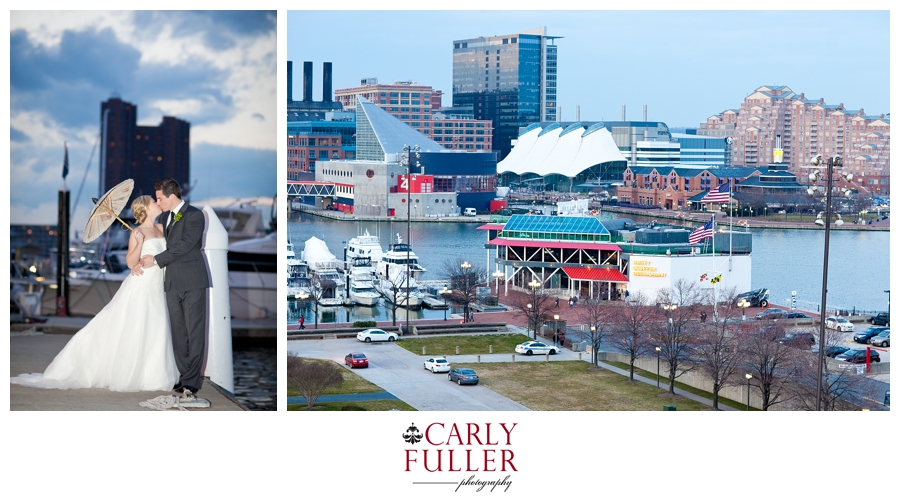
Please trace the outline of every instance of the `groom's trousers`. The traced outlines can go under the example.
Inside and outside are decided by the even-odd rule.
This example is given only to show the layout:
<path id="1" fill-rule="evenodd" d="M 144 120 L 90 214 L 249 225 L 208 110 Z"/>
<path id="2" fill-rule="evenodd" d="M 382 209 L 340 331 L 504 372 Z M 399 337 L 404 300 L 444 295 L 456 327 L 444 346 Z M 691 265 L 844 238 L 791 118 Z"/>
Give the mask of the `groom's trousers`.
<path id="1" fill-rule="evenodd" d="M 208 304 L 208 288 L 183 291 L 170 290 L 166 292 L 167 305 L 169 314 L 174 354 L 177 368 L 181 374 L 180 381 L 182 385 L 194 387 L 199 390 L 202 385 L 202 377 L 201 373 L 205 358 L 206 332 L 206 324 Z"/>

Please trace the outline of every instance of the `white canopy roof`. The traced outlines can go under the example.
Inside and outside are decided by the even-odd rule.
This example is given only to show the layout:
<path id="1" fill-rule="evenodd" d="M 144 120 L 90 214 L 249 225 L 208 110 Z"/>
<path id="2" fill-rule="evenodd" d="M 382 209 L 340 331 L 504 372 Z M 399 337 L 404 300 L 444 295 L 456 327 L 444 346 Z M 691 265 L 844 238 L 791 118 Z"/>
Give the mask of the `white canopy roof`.
<path id="1" fill-rule="evenodd" d="M 557 122 L 542 128 L 538 124 L 534 124 L 525 129 L 518 139 L 517 143 L 504 160 L 498 163 L 498 173 L 511 172 L 518 175 L 531 173 L 541 176 L 556 174 L 573 177 L 588 168 L 601 163 L 626 160 L 619 150 L 608 129 L 599 121 L 586 129 L 581 123 L 575 123 L 563 129 Z"/>

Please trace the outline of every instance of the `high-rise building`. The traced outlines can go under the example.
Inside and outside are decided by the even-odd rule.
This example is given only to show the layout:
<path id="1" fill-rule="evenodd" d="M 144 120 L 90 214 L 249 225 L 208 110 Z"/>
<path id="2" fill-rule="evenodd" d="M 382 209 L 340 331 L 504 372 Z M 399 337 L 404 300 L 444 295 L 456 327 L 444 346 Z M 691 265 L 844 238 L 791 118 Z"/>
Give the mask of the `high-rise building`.
<path id="1" fill-rule="evenodd" d="M 811 100 L 785 86 L 762 86 L 746 97 L 738 109 L 729 109 L 708 118 L 697 131 L 698 135 L 732 137 L 732 163 L 737 166 L 761 167 L 775 161 L 778 140 L 782 141 L 783 159 L 793 174 L 803 174 L 811 157 L 817 155 L 842 157 L 844 170 L 852 172 L 862 190 L 874 195 L 889 194 L 890 139 L 890 118 L 884 115 L 867 115 L 862 109 L 854 110 L 846 109 L 843 104 L 827 105 L 823 99 Z"/>
<path id="2" fill-rule="evenodd" d="M 335 90 L 335 100 L 341 103 L 345 110 L 356 110 L 356 95 L 361 96 L 407 125 L 446 148 L 456 150 L 491 152 L 492 148 L 493 125 L 490 120 L 478 120 L 441 111 L 442 92 L 429 86 L 407 81 L 390 84 L 379 84 L 377 78 L 364 78 L 358 87 Z"/>
<path id="3" fill-rule="evenodd" d="M 453 41 L 453 76 L 452 103 L 454 107 L 471 107 L 475 119 L 493 121 L 493 147 L 501 159 L 505 158 L 511 150 L 513 140 L 518 137 L 520 130 L 535 122 L 557 122 L 557 48 L 554 37 L 548 36 L 546 26 L 516 34 L 459 40 Z"/>
<path id="4" fill-rule="evenodd" d="M 99 191 L 100 196 L 119 183 L 129 178 L 134 180 L 134 196 L 155 195 L 154 184 L 163 179 L 175 179 L 185 191 L 189 190 L 190 172 L 190 123 L 174 117 L 165 116 L 159 126 L 137 126 L 137 106 L 114 96 L 101 104 L 101 123 L 102 139 Z"/>

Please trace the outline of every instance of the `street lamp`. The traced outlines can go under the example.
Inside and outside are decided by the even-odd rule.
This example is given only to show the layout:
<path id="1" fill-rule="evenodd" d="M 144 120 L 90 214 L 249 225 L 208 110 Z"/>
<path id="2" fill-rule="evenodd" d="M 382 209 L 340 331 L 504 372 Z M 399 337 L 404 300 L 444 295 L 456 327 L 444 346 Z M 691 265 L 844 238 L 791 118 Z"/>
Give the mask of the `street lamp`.
<path id="1" fill-rule="evenodd" d="M 888 317 L 890 317 L 890 290 L 885 290 L 884 292 L 888 294 L 888 309 L 887 314 L 888 312 Z"/>
<path id="2" fill-rule="evenodd" d="M 742 298 L 742 299 L 738 301 L 737 306 L 741 308 L 742 314 L 742 321 L 747 319 L 746 318 L 745 313 L 747 307 L 751 306 L 750 305 L 749 300 L 748 302 L 746 298 Z"/>
<path id="3" fill-rule="evenodd" d="M 527 316 L 529 325 L 527 330 L 532 328 L 533 324 L 532 315 L 532 305 L 533 304 L 529 303 L 525 306 L 528 311 Z M 536 339 L 536 336 L 533 338 Z"/>
<path id="4" fill-rule="evenodd" d="M 411 200 L 412 190 L 411 167 L 421 167 L 418 161 L 420 150 L 418 145 L 412 146 L 404 145 L 400 160 L 401 166 L 405 165 L 406 169 L 406 178 L 407 188 L 406 192 L 407 198 L 407 251 L 406 264 L 407 268 L 406 275 L 406 332 L 410 332 L 410 316 L 409 312 L 410 308 L 410 289 L 411 285 L 410 268 L 411 236 Z"/>
<path id="5" fill-rule="evenodd" d="M 745 377 L 747 380 L 747 411 L 750 411 L 750 381 L 753 376 L 749 373 L 745 373 Z"/>
<path id="6" fill-rule="evenodd" d="M 467 261 L 460 265 L 463 270 L 465 281 L 463 292 L 465 304 L 464 311 L 465 316 L 464 323 L 467 323 L 469 318 L 469 298 L 468 294 L 470 293 L 469 286 L 470 288 L 469 279 L 469 270 L 473 265 L 467 262 Z"/>
<path id="7" fill-rule="evenodd" d="M 499 279 L 505 277 L 505 273 L 498 269 L 491 275 L 495 278 L 495 282 L 496 294 L 499 298 Z"/>
<path id="8" fill-rule="evenodd" d="M 835 167 L 842 167 L 842 158 L 838 156 L 824 158 L 820 155 L 815 155 L 810 162 L 811 167 L 825 166 L 825 174 L 817 169 L 809 174 L 809 179 L 812 184 L 807 190 L 809 196 L 814 197 L 824 194 L 825 198 L 825 212 L 820 214 L 816 224 L 823 226 L 825 230 L 823 268 L 822 293 L 820 322 L 819 329 L 819 348 L 817 374 L 816 401 L 816 410 L 821 410 L 823 369 L 825 364 L 825 324 L 827 308 L 827 284 L 831 221 L 832 217 L 832 195 Z M 852 182 L 852 172 L 841 172 L 840 177 L 848 183 Z M 841 189 L 844 197 L 852 198 L 852 191 L 845 187 Z M 824 190 L 815 184 L 824 175 L 826 185 Z M 834 223 L 838 225 L 843 224 L 839 216 Z"/>
<path id="9" fill-rule="evenodd" d="M 444 300 L 444 319 L 446 322 L 447 318 L 447 311 L 448 307 L 447 300 L 447 296 L 453 292 L 449 290 L 445 284 L 443 288 L 439 293 L 443 298 Z"/>
<path id="10" fill-rule="evenodd" d="M 533 303 L 535 309 L 537 309 L 536 293 L 537 289 L 541 287 L 541 282 L 540 282 L 533 278 L 527 285 L 531 288 L 532 292 L 532 304 L 528 304 L 531 309 Z M 533 313 L 534 317 L 533 324 L 534 322 L 533 331 L 534 335 L 534 339 L 536 340 L 537 318 L 538 312 L 534 311 Z"/>
<path id="11" fill-rule="evenodd" d="M 660 365 L 661 347 L 657 346 L 655 349 L 657 353 L 657 383 L 659 389 L 660 387 Z"/>

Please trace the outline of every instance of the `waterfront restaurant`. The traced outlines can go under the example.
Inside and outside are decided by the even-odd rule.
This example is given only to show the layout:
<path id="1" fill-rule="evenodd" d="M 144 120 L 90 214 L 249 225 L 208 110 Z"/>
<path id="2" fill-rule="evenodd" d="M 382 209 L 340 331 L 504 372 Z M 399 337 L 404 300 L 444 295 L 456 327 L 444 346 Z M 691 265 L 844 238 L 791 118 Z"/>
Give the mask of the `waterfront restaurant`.
<path id="1" fill-rule="evenodd" d="M 713 239 L 708 239 L 695 246 L 688 244 L 689 229 L 653 224 L 644 226 L 628 219 L 602 220 L 596 215 L 565 215 L 561 216 L 513 215 L 504 222 L 501 217 L 477 229 L 489 232 L 486 245 L 488 268 L 492 257 L 497 270 L 503 272 L 504 294 L 508 295 L 510 285 L 528 292 L 530 282 L 536 281 L 553 294 L 564 297 L 600 297 L 604 299 L 624 299 L 627 290 L 632 294 L 641 292 L 653 299 L 661 289 L 671 287 L 679 280 L 693 281 L 715 293 L 733 287 L 739 292 L 751 289 L 751 234 L 746 231 L 729 233 L 720 228 Z"/>

